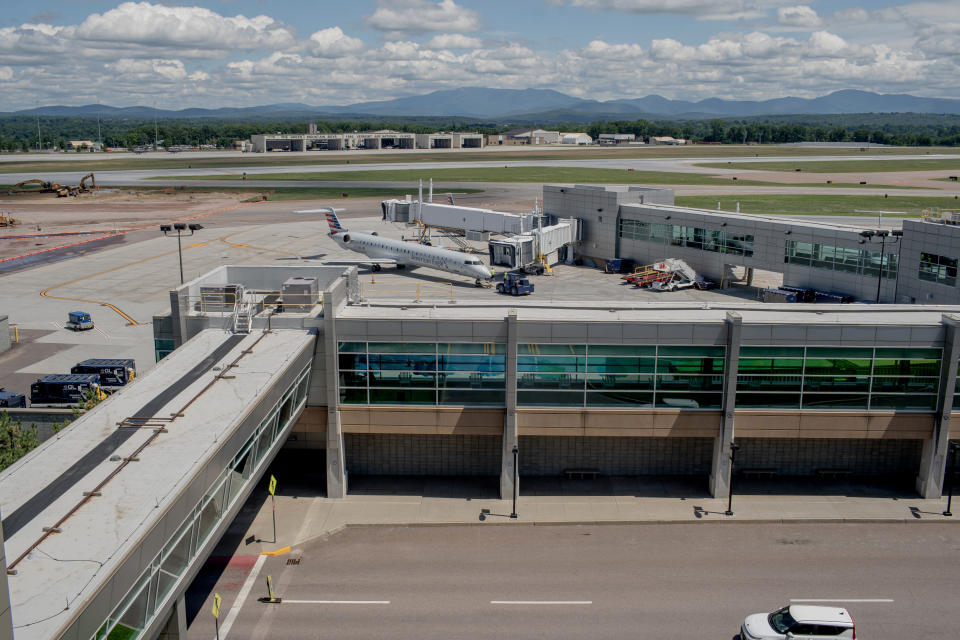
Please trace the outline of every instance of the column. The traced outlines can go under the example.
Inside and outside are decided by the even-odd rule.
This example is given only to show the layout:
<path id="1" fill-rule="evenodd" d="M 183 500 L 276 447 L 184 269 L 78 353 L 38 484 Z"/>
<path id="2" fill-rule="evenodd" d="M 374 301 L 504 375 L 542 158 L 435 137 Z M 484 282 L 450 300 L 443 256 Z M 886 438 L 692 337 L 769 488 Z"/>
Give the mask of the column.
<path id="1" fill-rule="evenodd" d="M 176 600 L 166 623 L 157 637 L 157 640 L 187 640 L 187 635 L 186 614 L 185 599 L 182 593 Z"/>
<path id="2" fill-rule="evenodd" d="M 514 446 L 518 446 L 518 435 L 516 410 L 517 402 L 517 372 L 518 336 L 517 309 L 510 309 L 507 318 L 507 344 L 505 366 L 505 384 L 506 406 L 502 444 L 502 449 L 500 483 L 500 497 L 505 500 L 512 499 L 514 492 L 514 459 L 512 451 Z"/>
<path id="3" fill-rule="evenodd" d="M 960 317 L 953 315 L 943 315 L 941 322 L 945 328 L 945 337 L 936 415 L 932 436 L 924 441 L 919 472 L 915 488 L 923 499 L 939 499 L 942 494 L 947 458 L 947 451 L 950 434 L 950 417 L 953 405 L 953 398 L 957 375 L 958 357 L 960 357 L 960 337 L 957 332 L 960 327 Z"/>
<path id="4" fill-rule="evenodd" d="M 324 336 L 327 411 L 326 442 L 327 498 L 345 498 L 347 491 L 343 435 L 341 425 L 339 407 L 338 368 L 338 350 L 335 321 L 336 306 L 333 299 L 333 292 L 323 291 Z"/>
<path id="5" fill-rule="evenodd" d="M 722 412 L 719 435 L 715 438 L 709 486 L 711 495 L 716 498 L 726 498 L 729 494 L 731 470 L 730 455 L 730 445 L 734 440 L 734 421 L 738 367 L 742 329 L 742 318 L 737 312 L 727 312 L 725 323 L 727 328 L 726 355 Z"/>
<path id="6" fill-rule="evenodd" d="M 9 598 L 9 591 L 5 557 L 4 550 L 4 539 L 2 529 L 2 524 L 0 524 L 0 571 L 2 571 L 2 576 L 0 576 L 0 640 L 13 640 L 12 615 Z"/>

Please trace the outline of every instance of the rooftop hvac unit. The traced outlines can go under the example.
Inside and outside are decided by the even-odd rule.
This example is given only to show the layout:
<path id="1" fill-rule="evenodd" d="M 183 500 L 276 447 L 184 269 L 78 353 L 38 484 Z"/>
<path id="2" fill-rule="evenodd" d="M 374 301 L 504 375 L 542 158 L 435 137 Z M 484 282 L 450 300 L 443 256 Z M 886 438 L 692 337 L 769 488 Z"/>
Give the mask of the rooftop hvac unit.
<path id="1" fill-rule="evenodd" d="M 295 277 L 291 277 L 284 282 L 282 286 L 282 297 L 284 310 L 289 312 L 306 313 L 310 311 L 316 303 L 318 296 L 318 286 L 316 278 Z"/>
<path id="2" fill-rule="evenodd" d="M 243 285 L 235 284 L 228 284 L 224 285 L 200 286 L 200 299 L 198 311 L 215 313 L 232 312 L 242 293 Z"/>

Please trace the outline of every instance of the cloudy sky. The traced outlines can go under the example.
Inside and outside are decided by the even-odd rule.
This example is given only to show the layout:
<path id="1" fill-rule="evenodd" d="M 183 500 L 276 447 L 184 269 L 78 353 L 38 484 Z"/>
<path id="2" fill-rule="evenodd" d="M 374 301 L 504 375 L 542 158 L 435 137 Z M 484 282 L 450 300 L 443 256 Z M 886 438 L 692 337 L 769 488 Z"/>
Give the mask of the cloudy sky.
<path id="1" fill-rule="evenodd" d="M 248 106 L 281 102 L 333 105 L 406 96 L 455 87 L 550 88 L 572 95 L 604 100 L 658 94 L 671 98 L 763 99 L 788 95 L 810 97 L 846 88 L 960 99 L 960 0 L 901 3 L 884 0 L 833 0 L 800 4 L 793 0 L 205 0 L 185 7 L 172 2 L 103 2 L 99 0 L 39 0 L 7 3 L 0 17 L 0 112 L 51 104 L 155 105 L 161 108 Z"/>

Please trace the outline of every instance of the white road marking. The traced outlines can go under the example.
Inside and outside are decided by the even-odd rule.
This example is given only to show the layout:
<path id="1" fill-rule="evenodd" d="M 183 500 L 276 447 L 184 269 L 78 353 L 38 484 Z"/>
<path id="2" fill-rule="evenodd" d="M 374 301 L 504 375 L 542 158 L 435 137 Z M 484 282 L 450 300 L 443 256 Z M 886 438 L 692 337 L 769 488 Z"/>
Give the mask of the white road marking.
<path id="1" fill-rule="evenodd" d="M 856 599 L 845 598 L 833 599 L 820 598 L 814 599 L 795 599 L 797 598 L 789 600 L 792 602 L 802 603 L 825 602 L 850 603 L 893 603 L 894 599 L 878 598 Z"/>
<path id="2" fill-rule="evenodd" d="M 108 341 L 111 339 L 111 336 L 109 335 L 99 327 L 95 325 L 94 329 L 104 336 Z"/>
<path id="3" fill-rule="evenodd" d="M 391 604 L 391 601 L 385 600 L 294 600 L 282 599 L 281 604 L 347 604 L 358 605 L 369 604 Z"/>
<path id="4" fill-rule="evenodd" d="M 575 601 L 556 601 L 534 600 L 527 600 L 509 601 L 495 600 L 490 602 L 490 604 L 507 605 L 589 605 L 593 604 L 593 600 Z"/>
<path id="5" fill-rule="evenodd" d="M 223 622 L 218 638 L 225 640 L 229 632 L 252 588 L 267 557 L 264 554 L 259 556 L 237 596 L 226 617 Z"/>
<path id="6" fill-rule="evenodd" d="M 63 329 L 64 327 L 59 323 L 54 321 L 50 321 L 50 324 L 54 325 L 57 329 Z"/>

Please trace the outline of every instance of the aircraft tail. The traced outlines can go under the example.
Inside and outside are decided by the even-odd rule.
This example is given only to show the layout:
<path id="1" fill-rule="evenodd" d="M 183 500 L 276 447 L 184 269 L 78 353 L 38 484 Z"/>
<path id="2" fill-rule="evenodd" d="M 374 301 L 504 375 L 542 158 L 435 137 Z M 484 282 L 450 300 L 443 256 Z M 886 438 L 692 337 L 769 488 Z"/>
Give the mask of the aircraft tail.
<path id="1" fill-rule="evenodd" d="M 339 233 L 343 233 L 348 230 L 342 226 L 335 212 L 341 212 L 345 209 L 336 209 L 332 207 L 325 207 L 321 209 L 305 210 L 296 211 L 296 213 L 306 214 L 319 213 L 323 213 L 327 220 L 330 230 L 330 235 L 335 235 Z"/>

